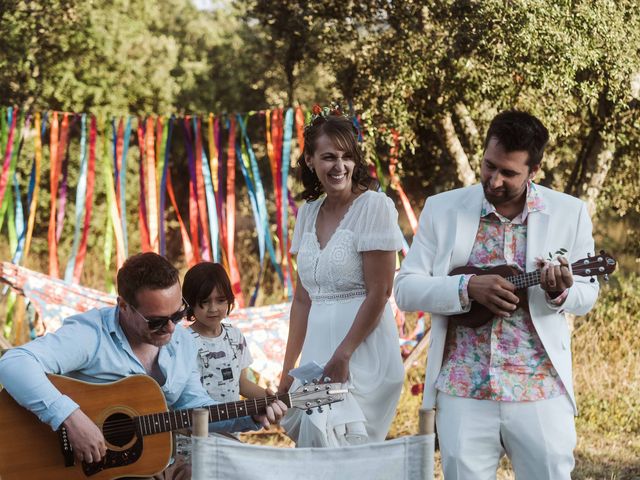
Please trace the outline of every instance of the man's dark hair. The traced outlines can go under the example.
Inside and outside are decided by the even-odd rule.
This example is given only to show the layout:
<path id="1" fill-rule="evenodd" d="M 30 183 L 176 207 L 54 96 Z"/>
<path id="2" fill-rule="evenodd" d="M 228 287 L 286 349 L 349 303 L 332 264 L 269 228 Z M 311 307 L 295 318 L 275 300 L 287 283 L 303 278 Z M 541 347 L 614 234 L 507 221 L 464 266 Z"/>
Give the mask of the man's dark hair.
<path id="1" fill-rule="evenodd" d="M 528 157 L 527 164 L 530 168 L 539 165 L 542 159 L 544 151 L 549 139 L 549 132 L 538 118 L 528 113 L 515 110 L 511 110 L 502 112 L 495 116 L 490 125 L 484 143 L 485 151 L 492 137 L 495 137 L 500 145 L 504 148 L 507 153 L 517 151 L 528 151 Z"/>
<path id="2" fill-rule="evenodd" d="M 127 259 L 117 273 L 117 287 L 119 296 L 129 304 L 135 307 L 137 306 L 137 301 L 136 294 L 142 289 L 159 290 L 168 288 L 176 284 L 179 280 L 179 272 L 167 259 L 153 252 L 135 254 Z"/>

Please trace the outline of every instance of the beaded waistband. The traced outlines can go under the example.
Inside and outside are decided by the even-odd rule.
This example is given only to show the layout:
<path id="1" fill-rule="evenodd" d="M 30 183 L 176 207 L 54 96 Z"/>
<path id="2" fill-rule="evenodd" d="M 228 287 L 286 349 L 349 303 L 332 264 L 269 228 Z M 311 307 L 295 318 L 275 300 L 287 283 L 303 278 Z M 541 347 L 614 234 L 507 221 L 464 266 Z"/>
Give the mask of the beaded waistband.
<path id="1" fill-rule="evenodd" d="M 334 292 L 315 294 L 310 293 L 310 297 L 313 302 L 322 303 L 331 303 L 335 302 L 346 301 L 356 298 L 365 297 L 367 292 L 364 288 L 359 290 L 354 290 L 343 292 Z"/>

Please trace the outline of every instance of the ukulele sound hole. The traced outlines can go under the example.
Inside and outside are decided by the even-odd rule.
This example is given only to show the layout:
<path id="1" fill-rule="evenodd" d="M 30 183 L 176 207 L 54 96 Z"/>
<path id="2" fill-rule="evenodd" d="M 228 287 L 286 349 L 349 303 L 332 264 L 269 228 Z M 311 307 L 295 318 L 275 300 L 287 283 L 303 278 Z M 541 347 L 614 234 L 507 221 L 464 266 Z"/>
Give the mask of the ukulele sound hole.
<path id="1" fill-rule="evenodd" d="M 134 437 L 136 433 L 134 422 L 132 418 L 123 413 L 115 413 L 117 414 L 110 415 L 103 424 L 103 434 L 107 442 L 118 447 L 122 447 L 129 443 Z"/>

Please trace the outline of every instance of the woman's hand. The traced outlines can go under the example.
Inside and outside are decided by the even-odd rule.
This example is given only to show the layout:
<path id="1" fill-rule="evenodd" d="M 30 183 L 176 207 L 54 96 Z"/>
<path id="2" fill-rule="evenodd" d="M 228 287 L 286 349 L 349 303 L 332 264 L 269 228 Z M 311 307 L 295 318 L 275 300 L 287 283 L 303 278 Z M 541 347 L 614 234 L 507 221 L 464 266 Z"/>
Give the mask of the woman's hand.
<path id="1" fill-rule="evenodd" d="M 322 377 L 320 380 L 325 383 L 333 383 L 337 382 L 342 383 L 346 383 L 349 376 L 349 367 L 350 355 L 340 350 L 336 350 L 324 369 Z"/>

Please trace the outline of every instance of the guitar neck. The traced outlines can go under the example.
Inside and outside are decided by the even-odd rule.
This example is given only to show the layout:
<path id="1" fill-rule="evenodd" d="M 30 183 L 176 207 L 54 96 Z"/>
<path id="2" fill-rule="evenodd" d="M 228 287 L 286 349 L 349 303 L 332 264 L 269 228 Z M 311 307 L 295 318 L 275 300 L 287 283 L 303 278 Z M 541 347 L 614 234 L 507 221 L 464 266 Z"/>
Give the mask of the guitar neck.
<path id="1" fill-rule="evenodd" d="M 535 271 L 506 277 L 506 281 L 507 280 L 516 286 L 517 289 L 522 289 L 531 287 L 540 284 L 540 278 L 541 270 L 537 270 Z"/>
<path id="2" fill-rule="evenodd" d="M 207 409 L 209 413 L 209 423 L 214 422 L 247 416 L 264 414 L 268 405 L 272 403 L 276 400 L 281 400 L 289 407 L 291 407 L 291 399 L 289 393 L 281 394 L 281 395 L 250 399 L 233 402 L 209 405 L 211 406 L 201 407 Z M 141 435 L 150 435 L 188 428 L 192 427 L 193 409 L 185 409 L 140 416 L 135 418 Z"/>

